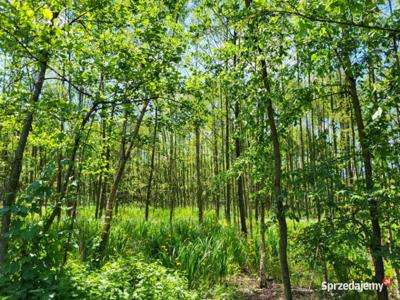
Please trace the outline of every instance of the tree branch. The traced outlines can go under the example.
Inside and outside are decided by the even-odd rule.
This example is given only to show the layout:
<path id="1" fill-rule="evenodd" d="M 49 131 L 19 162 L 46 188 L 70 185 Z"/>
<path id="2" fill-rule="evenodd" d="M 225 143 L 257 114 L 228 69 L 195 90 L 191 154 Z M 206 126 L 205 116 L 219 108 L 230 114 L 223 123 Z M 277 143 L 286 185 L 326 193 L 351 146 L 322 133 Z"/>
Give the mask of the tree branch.
<path id="1" fill-rule="evenodd" d="M 346 20 L 332 19 L 320 16 L 315 16 L 306 14 L 297 10 L 292 11 L 288 10 L 284 10 L 264 9 L 258 15 L 263 15 L 267 14 L 268 15 L 272 14 L 285 15 L 290 15 L 295 16 L 317 22 L 335 24 L 353 27 L 358 27 L 366 29 L 384 31 L 396 34 L 400 33 L 400 29 L 393 28 L 376 25 L 370 25 L 363 23 L 358 23 Z"/>

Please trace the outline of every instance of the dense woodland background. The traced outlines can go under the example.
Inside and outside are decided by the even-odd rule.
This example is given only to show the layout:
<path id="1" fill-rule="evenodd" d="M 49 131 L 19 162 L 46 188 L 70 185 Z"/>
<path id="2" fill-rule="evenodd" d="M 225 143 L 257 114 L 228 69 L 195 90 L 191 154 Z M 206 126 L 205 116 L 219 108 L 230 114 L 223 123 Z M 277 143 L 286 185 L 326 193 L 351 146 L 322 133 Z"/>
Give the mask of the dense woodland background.
<path id="1" fill-rule="evenodd" d="M 54 0 L 36 1 L 0 0 L 0 195 L 2 200 L 0 246 L 0 299 L 250 299 L 250 293 L 271 298 L 302 299 L 341 297 L 347 299 L 386 299 L 399 297 L 400 259 L 400 60 L 400 3 L 394 0 L 287 0 L 283 1 L 137 0 Z M 329 294 L 320 291 L 321 282 L 382 282 L 384 277 L 391 277 L 392 285 L 379 292 L 340 292 Z M 246 293 L 240 288 L 243 277 L 255 280 L 260 288 Z"/>

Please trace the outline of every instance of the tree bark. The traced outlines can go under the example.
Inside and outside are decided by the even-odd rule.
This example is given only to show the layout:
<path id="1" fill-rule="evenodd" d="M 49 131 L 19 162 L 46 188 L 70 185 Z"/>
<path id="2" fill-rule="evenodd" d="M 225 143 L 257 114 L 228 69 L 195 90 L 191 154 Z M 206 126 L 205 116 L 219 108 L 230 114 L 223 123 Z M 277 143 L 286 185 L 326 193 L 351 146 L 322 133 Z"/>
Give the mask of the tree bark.
<path id="1" fill-rule="evenodd" d="M 198 217 L 199 223 L 203 223 L 203 200 L 202 195 L 203 191 L 202 188 L 201 169 L 200 148 L 200 126 L 196 125 L 195 129 L 196 143 L 196 179 L 197 197 L 198 213 Z"/>
<path id="2" fill-rule="evenodd" d="M 51 214 L 47 219 L 45 223 L 43 228 L 43 232 L 48 232 L 56 216 L 60 214 L 63 200 L 64 200 L 67 193 L 69 182 L 73 175 L 75 170 L 75 163 L 76 155 L 78 151 L 83 131 L 92 114 L 95 110 L 98 104 L 94 103 L 92 107 L 86 114 L 81 123 L 80 127 L 77 131 L 75 135 L 74 143 L 70 155 L 69 162 L 69 166 L 66 172 L 64 179 L 64 183 L 62 184 L 60 194 Z"/>
<path id="3" fill-rule="evenodd" d="M 279 138 L 274 116 L 275 112 L 270 98 L 270 87 L 267 75 L 267 70 L 265 61 L 261 60 L 262 75 L 265 88 L 268 94 L 267 105 L 267 114 L 273 147 L 274 161 L 274 195 L 280 234 L 279 245 L 279 250 L 282 279 L 284 287 L 284 292 L 286 300 L 292 300 L 292 295 L 290 279 L 289 267 L 287 259 L 287 227 L 285 215 L 285 209 L 283 203 L 283 196 L 281 192 L 281 158 Z"/>
<path id="4" fill-rule="evenodd" d="M 104 224 L 102 230 L 98 247 L 95 251 L 95 255 L 96 263 L 99 264 L 104 254 L 110 233 L 111 224 L 113 215 L 113 211 L 119 185 L 122 179 L 125 169 L 126 164 L 130 156 L 132 150 L 135 145 L 136 139 L 139 133 L 140 127 L 149 103 L 149 100 L 146 100 L 143 104 L 137 120 L 135 126 L 134 130 L 130 138 L 128 149 L 123 149 L 126 147 L 122 147 L 118 166 L 111 189 L 108 201 Z"/>
<path id="5" fill-rule="evenodd" d="M 105 172 L 101 189 L 101 193 L 99 203 L 100 201 L 99 218 L 101 218 L 102 217 L 103 211 L 106 207 L 107 195 L 107 190 L 109 186 L 108 181 L 109 183 L 110 175 L 108 171 L 110 167 L 110 157 L 111 153 L 110 144 L 108 140 L 111 138 L 112 129 L 110 124 L 108 127 L 108 138 L 106 144 L 105 161 L 106 161 L 105 168 L 106 172 Z M 113 106 L 111 110 L 111 119 L 113 119 L 114 115 L 115 107 Z"/>
<path id="6" fill-rule="evenodd" d="M 218 146 L 218 138 L 216 124 L 216 119 L 215 114 L 214 112 L 213 127 L 213 134 L 214 138 L 213 147 L 213 161 L 214 167 L 213 165 L 215 179 L 218 176 L 219 172 L 219 167 Z M 214 188 L 213 193 L 214 202 L 215 208 L 216 220 L 218 223 L 219 217 L 220 205 L 219 196 Z"/>
<path id="7" fill-rule="evenodd" d="M 236 180 L 237 186 L 237 196 L 241 229 L 242 233 L 247 237 L 246 215 L 246 212 L 244 194 L 243 177 L 241 173 L 240 173 Z M 234 102 L 234 112 L 235 118 L 234 125 L 235 137 L 234 135 L 235 149 L 236 159 L 239 160 L 241 153 L 241 141 L 239 133 L 241 128 L 240 127 L 240 109 L 241 111 L 240 105 L 240 101 L 237 96 Z M 233 58 L 233 66 L 236 67 L 237 61 L 237 55 L 235 54 Z M 237 38 L 237 34 L 235 30 L 233 38 L 233 43 L 236 44 Z"/>
<path id="8" fill-rule="evenodd" d="M 172 132 L 170 133 L 169 152 L 169 168 L 168 175 L 169 191 L 168 196 L 169 194 L 169 226 L 170 234 L 172 237 L 173 231 L 173 217 L 175 206 L 175 201 L 174 184 L 175 186 L 174 178 L 175 174 L 174 165 L 174 137 Z"/>
<path id="9" fill-rule="evenodd" d="M 101 158 L 99 163 L 101 171 L 99 175 L 97 190 L 96 197 L 95 220 L 99 218 L 99 212 L 101 204 L 101 199 L 103 182 L 103 178 L 105 174 L 103 166 L 103 159 L 106 155 L 107 150 L 106 131 L 106 122 L 103 118 L 102 123 L 102 130 L 101 137 L 102 143 Z"/>
<path id="10" fill-rule="evenodd" d="M 145 220 L 148 221 L 149 213 L 149 208 L 151 196 L 152 181 L 153 179 L 154 168 L 155 152 L 155 148 L 157 135 L 158 115 L 158 111 L 156 107 L 155 109 L 155 121 L 153 135 L 152 150 L 151 154 L 150 171 L 147 188 L 145 212 Z"/>
<path id="11" fill-rule="evenodd" d="M 372 158 L 370 148 L 366 136 L 363 118 L 357 91 L 356 81 L 352 74 L 348 71 L 346 71 L 346 78 L 349 85 L 352 103 L 356 121 L 361 148 L 365 172 L 365 179 L 366 189 L 368 193 L 371 193 L 373 189 L 373 181 Z M 368 200 L 370 217 L 372 229 L 371 238 L 369 242 L 375 273 L 375 278 L 376 282 L 381 283 L 384 277 L 384 267 L 382 254 L 381 235 L 381 231 L 379 217 L 379 205 L 377 200 L 372 195 Z M 377 291 L 379 300 L 388 300 L 388 292 L 386 286 L 384 286 L 381 292 Z"/>
<path id="12" fill-rule="evenodd" d="M 266 228 L 265 219 L 265 203 L 266 199 L 261 199 L 260 218 L 260 241 L 261 239 L 260 248 L 260 263 L 259 268 L 260 284 L 260 288 L 267 288 L 268 286 L 267 278 L 266 263 L 266 253 L 265 232 Z"/>
<path id="13" fill-rule="evenodd" d="M 244 235 L 247 235 L 246 216 L 246 212 L 244 200 L 243 178 L 244 177 L 240 174 L 237 179 L 237 190 L 238 202 L 239 212 L 240 218 L 241 230 Z M 235 128 L 236 132 L 235 141 L 235 147 L 236 159 L 239 159 L 241 154 L 241 142 L 238 133 L 240 129 L 239 123 L 240 107 L 239 99 L 236 99 L 235 104 Z"/>
<path id="14" fill-rule="evenodd" d="M 3 208 L 5 212 L 2 217 L 0 237 L 0 265 L 3 265 L 6 259 L 8 246 L 8 238 L 7 236 L 10 228 L 11 220 L 11 215 L 10 208 L 14 205 L 19 185 L 19 183 L 22 167 L 23 157 L 29 134 L 30 133 L 33 121 L 33 113 L 29 108 L 25 115 L 18 145 L 15 151 L 13 160 L 11 164 L 11 170 L 5 188 L 5 194 L 3 200 Z M 32 95 L 28 103 L 33 104 L 37 102 L 41 93 L 44 83 L 48 60 L 49 55 L 47 51 L 44 51 L 39 65 L 39 69 L 37 78 Z"/>
<path id="15" fill-rule="evenodd" d="M 230 131 L 229 126 L 230 122 L 229 117 L 229 106 L 228 97 L 226 97 L 225 102 L 225 114 L 226 118 L 225 123 L 225 154 L 226 172 L 229 172 L 230 168 Z M 231 191 L 232 189 L 230 180 L 228 177 L 226 187 L 226 205 L 225 209 L 226 209 L 225 217 L 228 224 L 231 222 Z"/>

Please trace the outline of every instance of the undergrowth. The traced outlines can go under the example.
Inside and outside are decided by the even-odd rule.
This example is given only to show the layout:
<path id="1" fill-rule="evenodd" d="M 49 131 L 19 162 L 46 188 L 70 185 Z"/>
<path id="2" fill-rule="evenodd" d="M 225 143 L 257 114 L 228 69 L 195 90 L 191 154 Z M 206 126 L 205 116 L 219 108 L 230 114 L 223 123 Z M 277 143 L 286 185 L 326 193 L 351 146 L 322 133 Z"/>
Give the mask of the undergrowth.
<path id="1" fill-rule="evenodd" d="M 25 218 L 17 230 L 13 231 L 14 237 L 9 253 L 15 253 L 2 271 L 0 277 L 0 299 L 233 299 L 240 298 L 240 292 L 227 282 L 227 278 L 243 273 L 256 277 L 259 264 L 259 225 L 253 224 L 253 231 L 245 238 L 234 224 L 227 224 L 222 218 L 217 223 L 212 212 L 207 212 L 205 220 L 201 225 L 197 222 L 195 213 L 189 208 L 176 208 L 171 232 L 169 221 L 168 210 L 154 209 L 148 222 L 144 220 L 142 209 L 129 206 L 121 207 L 113 221 L 111 233 L 105 256 L 99 267 L 93 260 L 102 225 L 102 219 L 95 219 L 90 208 L 80 208 L 72 234 L 67 263 L 62 265 L 64 250 L 69 233 L 67 225 L 69 220 L 62 220 L 55 224 L 47 235 L 42 237 L 40 245 L 34 245 L 35 237 L 39 235 L 40 221 L 34 218 Z M 353 278 L 368 281 L 367 277 L 356 277 L 362 274 L 369 274 L 368 259 L 365 255 L 363 245 L 350 243 L 347 236 L 336 235 L 340 240 L 330 240 L 329 224 L 318 224 L 314 221 L 304 222 L 287 221 L 290 239 L 288 250 L 293 286 L 311 287 L 318 288 L 322 280 L 321 258 L 325 258 L 331 281 Z M 279 237 L 277 227 L 273 221 L 268 221 L 266 231 L 267 273 L 276 282 L 280 282 L 279 255 Z M 341 244 L 334 251 L 328 246 L 332 243 Z"/>

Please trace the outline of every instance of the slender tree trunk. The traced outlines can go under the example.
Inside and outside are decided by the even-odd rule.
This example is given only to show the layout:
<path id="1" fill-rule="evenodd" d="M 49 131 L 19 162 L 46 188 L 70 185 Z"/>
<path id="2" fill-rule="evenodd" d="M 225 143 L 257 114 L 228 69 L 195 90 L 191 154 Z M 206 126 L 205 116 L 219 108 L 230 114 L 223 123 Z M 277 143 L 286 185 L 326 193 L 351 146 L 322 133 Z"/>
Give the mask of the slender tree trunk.
<path id="1" fill-rule="evenodd" d="M 230 168 L 230 133 L 229 124 L 230 126 L 229 117 L 229 106 L 228 97 L 226 97 L 225 102 L 225 118 L 226 116 L 225 125 L 225 154 L 226 172 L 229 172 Z M 229 178 L 227 179 L 226 190 L 226 210 L 225 217 L 228 224 L 231 222 L 231 189 L 232 191 L 231 182 Z"/>
<path id="2" fill-rule="evenodd" d="M 215 179 L 218 175 L 219 173 L 219 169 L 218 148 L 218 140 L 216 124 L 216 118 L 214 115 L 213 124 L 213 134 L 214 138 L 213 147 L 213 161 L 214 167 L 213 165 Z M 213 192 L 214 203 L 215 207 L 216 220 L 218 223 L 219 217 L 220 205 L 219 196 L 216 189 L 214 189 Z"/>
<path id="3" fill-rule="evenodd" d="M 104 224 L 101 232 L 99 245 L 95 251 L 95 255 L 96 263 L 99 264 L 104 254 L 110 233 L 111 224 L 113 215 L 113 211 L 119 185 L 122 179 L 125 169 L 126 164 L 130 156 L 132 150 L 136 143 L 137 138 L 141 124 L 148 106 L 149 100 L 146 100 L 143 104 L 135 125 L 135 127 L 130 138 L 128 149 L 126 150 L 122 147 L 118 166 L 111 189 L 108 201 Z"/>
<path id="4" fill-rule="evenodd" d="M 246 212 L 244 195 L 243 178 L 242 174 L 240 173 L 237 179 L 237 196 L 240 220 L 241 228 L 242 233 L 246 236 L 247 235 L 246 216 Z M 241 140 L 239 132 L 241 131 L 240 124 L 240 100 L 237 96 L 234 103 L 234 113 L 235 117 L 234 128 L 236 134 L 234 138 L 236 159 L 239 160 L 241 153 Z M 235 53 L 233 60 L 233 66 L 236 67 L 237 61 L 237 57 Z M 233 43 L 236 44 L 237 38 L 237 34 L 238 33 L 234 32 Z"/>
<path id="5" fill-rule="evenodd" d="M 80 189 L 81 185 L 79 183 L 76 188 L 76 196 L 68 205 L 68 211 L 69 209 L 68 215 L 70 220 L 68 227 L 68 235 L 67 240 L 64 245 L 64 250 L 63 265 L 65 265 L 67 261 L 68 257 L 68 252 L 70 247 L 70 243 L 72 239 L 73 229 L 76 222 L 77 206 L 80 201 L 80 193 L 81 193 Z M 86 137 L 84 141 L 84 145 L 81 150 L 79 156 L 83 162 L 84 160 L 85 147 L 88 143 L 88 141 L 92 127 L 94 119 L 92 118 Z M 80 179 L 82 172 L 82 164 L 78 170 L 74 170 L 75 174 L 74 176 L 78 182 L 83 182 L 85 181 Z M 83 190 L 83 195 L 85 192 Z"/>
<path id="6" fill-rule="evenodd" d="M 255 202 L 255 220 L 256 224 L 258 224 L 259 216 L 260 196 L 259 192 L 261 188 L 261 184 L 258 182 L 257 181 L 255 188 L 257 192 L 256 191 Z"/>
<path id="7" fill-rule="evenodd" d="M 102 184 L 100 197 L 99 202 L 100 207 L 99 210 L 99 218 L 101 218 L 103 213 L 103 209 L 104 211 L 106 207 L 107 195 L 107 191 L 109 186 L 109 182 L 110 176 L 108 173 L 108 171 L 110 167 L 110 157 L 111 153 L 110 144 L 108 140 L 110 139 L 112 130 L 110 124 L 108 127 L 108 132 L 107 137 L 105 141 L 106 145 L 105 158 L 105 168 L 104 168 L 106 172 L 103 175 L 103 180 Z M 111 120 L 112 118 L 113 120 L 115 107 L 112 107 L 111 114 Z M 107 122 L 105 122 L 106 126 Z"/>
<path id="8" fill-rule="evenodd" d="M 148 221 L 149 213 L 149 208 L 151 196 L 151 192 L 152 184 L 154 169 L 155 151 L 155 147 L 157 135 L 158 112 L 157 108 L 156 107 L 155 110 L 155 121 L 153 135 L 153 139 L 151 157 L 150 168 L 150 172 L 148 181 L 146 199 L 145 216 L 145 220 Z"/>
<path id="9" fill-rule="evenodd" d="M 350 112 L 350 122 L 349 120 L 351 131 L 351 153 L 353 162 L 351 164 L 351 159 L 350 161 L 350 165 L 352 165 L 352 167 L 350 167 L 350 172 L 352 179 L 356 179 L 360 177 L 357 164 L 358 160 L 356 154 L 356 137 L 354 125 L 354 117 L 350 107 L 351 114 Z M 350 133 L 349 135 L 349 139 L 350 139 Z M 349 145 L 350 145 L 350 141 L 349 140 Z"/>
<path id="10" fill-rule="evenodd" d="M 104 119 L 102 122 L 102 132 L 101 136 L 102 142 L 102 147 L 100 163 L 101 172 L 100 173 L 98 183 L 98 190 L 96 194 L 96 203 L 95 218 L 97 219 L 99 218 L 99 214 L 101 203 L 102 190 L 103 182 L 103 177 L 105 176 L 104 171 L 105 171 L 103 167 L 103 159 L 106 155 L 107 149 L 106 132 L 106 122 Z"/>
<path id="11" fill-rule="evenodd" d="M 19 185 L 19 183 L 22 167 L 23 157 L 29 134 L 30 133 L 33 121 L 33 113 L 29 108 L 24 117 L 23 125 L 18 143 L 11 166 L 10 174 L 5 187 L 5 194 L 3 200 L 3 209 L 9 209 L 14 205 Z M 7 236 L 10 228 L 11 220 L 11 214 L 8 210 L 2 217 L 0 237 L 0 265 L 3 265 L 6 259 L 8 247 L 8 238 Z M 42 90 L 45 78 L 45 74 L 47 69 L 48 56 L 49 56 L 47 51 L 45 51 L 42 56 L 42 60 L 39 65 L 39 69 L 37 79 L 29 103 L 30 104 L 36 103 L 38 100 Z"/>
<path id="12" fill-rule="evenodd" d="M 175 207 L 175 203 L 174 184 L 175 186 L 174 177 L 174 145 L 173 140 L 174 142 L 174 137 L 172 132 L 170 132 L 170 136 L 169 147 L 170 147 L 169 154 L 169 170 L 168 175 L 169 191 L 168 196 L 169 194 L 169 226 L 170 234 L 172 237 L 173 231 L 173 215 Z"/>
<path id="13" fill-rule="evenodd" d="M 243 176 L 240 174 L 237 179 L 237 190 L 238 202 L 239 212 L 240 218 L 241 230 L 244 235 L 247 235 L 246 216 L 246 212 L 244 199 Z M 239 99 L 236 99 L 235 104 L 235 128 L 237 135 L 236 133 L 235 140 L 235 147 L 236 159 L 239 159 L 241 154 L 241 143 L 240 138 L 238 132 L 240 131 L 239 120 L 240 110 L 240 106 Z"/>
<path id="14" fill-rule="evenodd" d="M 349 85 L 352 103 L 357 125 L 359 139 L 361 147 L 365 173 L 366 190 L 371 193 L 373 189 L 373 177 L 371 151 L 366 138 L 364 123 L 357 91 L 356 80 L 348 70 L 346 73 L 346 78 Z M 381 283 L 384 277 L 384 266 L 382 254 L 381 235 L 381 231 L 379 217 L 379 205 L 377 199 L 371 195 L 368 200 L 370 217 L 372 229 L 372 234 L 369 242 L 374 266 L 376 282 Z M 385 285 L 380 293 L 378 290 L 378 299 L 383 300 L 388 300 L 388 292 Z"/>
<path id="15" fill-rule="evenodd" d="M 157 208 L 158 204 L 160 201 L 160 186 L 162 178 L 161 176 L 162 174 L 161 167 L 162 167 L 161 163 L 161 159 L 162 145 L 160 145 L 158 150 L 157 153 L 157 161 L 156 166 L 157 170 L 156 174 L 157 176 L 155 190 L 156 197 L 154 197 L 153 204 L 153 211 Z"/>
<path id="16" fill-rule="evenodd" d="M 285 211 L 283 203 L 283 196 L 281 192 L 281 157 L 279 139 L 277 128 L 275 123 L 274 114 L 275 114 L 270 97 L 270 87 L 268 79 L 266 64 L 264 60 L 261 60 L 262 73 L 264 85 L 268 94 L 267 105 L 267 113 L 269 126 L 271 133 L 271 137 L 273 146 L 274 162 L 274 186 L 275 206 L 276 206 L 280 237 L 279 242 L 279 250 L 282 279 L 284 287 L 284 292 L 286 300 L 292 300 L 292 295 L 290 279 L 289 267 L 287 259 L 287 225 L 285 215 Z"/>
<path id="17" fill-rule="evenodd" d="M 268 286 L 267 278 L 266 261 L 266 252 L 265 233 L 266 229 L 265 218 L 265 203 L 266 199 L 262 199 L 261 201 L 260 216 L 260 241 L 261 239 L 260 248 L 260 263 L 259 268 L 260 284 L 260 288 L 267 288 Z"/>
<path id="18" fill-rule="evenodd" d="M 59 151 L 59 153 L 57 165 L 57 184 L 56 188 L 57 190 L 57 194 L 59 195 L 61 194 L 62 186 L 62 177 L 63 175 L 62 170 L 62 166 L 63 152 L 61 148 Z M 64 130 L 64 120 L 61 120 L 60 125 L 60 131 L 63 132 Z M 61 210 L 59 215 L 57 215 L 58 221 L 60 220 L 61 216 Z M 47 211 L 47 206 L 46 209 Z"/>
<path id="19" fill-rule="evenodd" d="M 98 219 L 99 217 L 100 200 L 101 194 L 101 190 L 103 178 L 103 176 L 104 175 L 100 174 L 98 179 L 95 183 L 93 194 L 93 196 L 92 196 L 95 200 L 95 219 Z"/>
<path id="20" fill-rule="evenodd" d="M 52 212 L 46 221 L 43 228 L 43 232 L 48 232 L 56 216 L 60 214 L 61 209 L 63 200 L 64 200 L 67 193 L 69 182 L 73 175 L 75 170 L 75 162 L 77 151 L 78 151 L 83 132 L 86 125 L 96 108 L 98 103 L 92 105 L 92 107 L 86 114 L 81 123 L 80 128 L 76 130 L 74 142 L 70 155 L 69 162 L 69 166 L 67 170 L 58 200 L 55 205 Z"/>
<path id="21" fill-rule="evenodd" d="M 221 144 L 220 153 L 220 158 L 221 170 L 226 170 L 225 151 L 225 119 L 223 114 L 221 114 L 221 117 L 219 121 L 220 126 Z M 226 192 L 226 188 L 220 189 L 222 198 L 223 199 L 219 198 L 221 204 L 221 200 L 224 205 L 225 213 L 226 211 L 226 205 L 227 201 Z M 222 87 L 220 82 L 220 111 L 223 112 L 224 110 L 224 105 L 222 93 Z"/>
<path id="22" fill-rule="evenodd" d="M 303 131 L 302 118 L 300 118 L 299 130 L 301 131 L 299 132 L 300 138 L 300 143 L 301 163 L 301 169 L 304 170 L 305 168 L 305 150 L 304 144 Z M 304 193 L 303 197 L 304 201 L 305 209 L 306 220 L 309 221 L 309 205 L 307 191 L 307 183 L 304 183 L 303 185 L 304 189 Z"/>
<path id="23" fill-rule="evenodd" d="M 67 261 L 68 257 L 69 246 L 70 246 L 72 238 L 73 228 L 74 224 L 76 221 L 76 215 L 77 205 L 77 201 L 74 201 L 73 205 L 72 214 L 71 219 L 70 217 L 70 222 L 68 230 L 69 230 L 68 237 L 66 243 L 64 244 L 64 248 L 63 265 L 65 265 Z"/>
<path id="24" fill-rule="evenodd" d="M 250 235 L 252 239 L 253 237 L 253 210 L 252 203 L 250 199 L 251 187 L 251 182 L 246 177 L 246 180 L 244 182 L 244 191 L 246 202 L 245 200 L 246 206 L 246 212 L 248 212 L 249 221 L 249 225 Z"/>
<path id="25" fill-rule="evenodd" d="M 203 223 L 203 205 L 202 192 L 203 194 L 202 186 L 201 169 L 200 148 L 200 126 L 196 125 L 195 129 L 196 143 L 196 173 L 197 193 L 198 217 L 199 223 Z"/>

